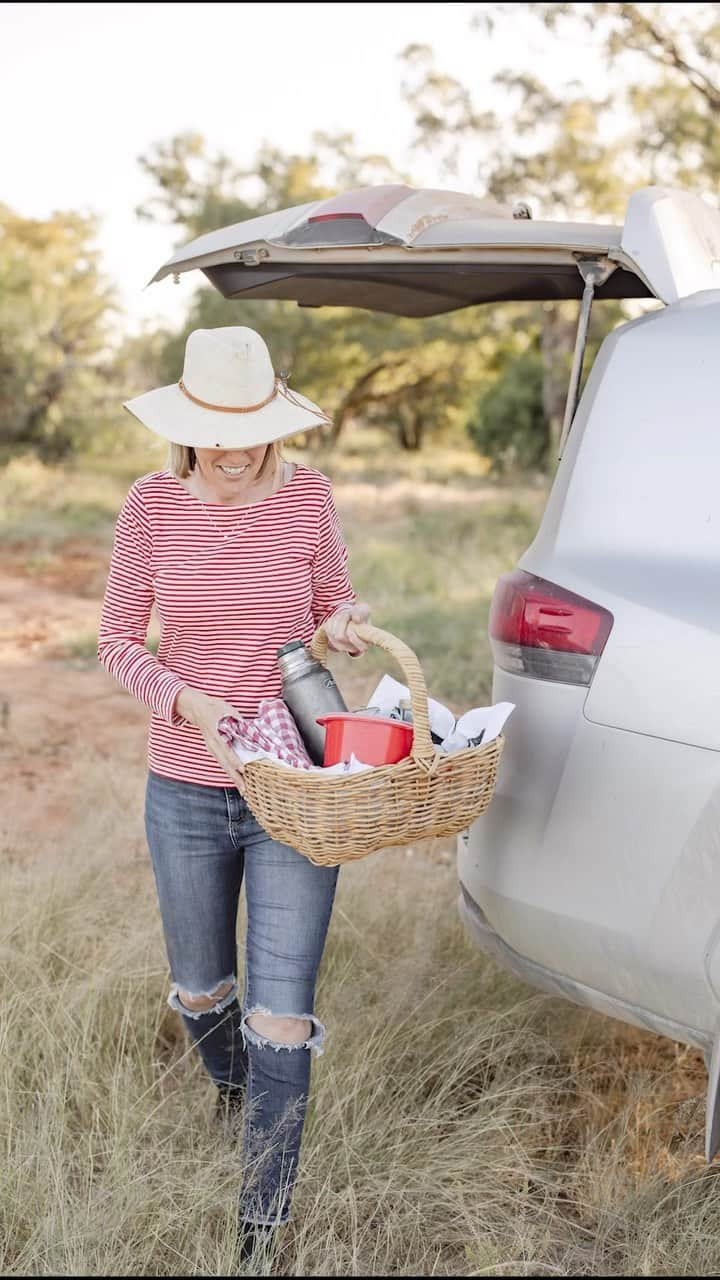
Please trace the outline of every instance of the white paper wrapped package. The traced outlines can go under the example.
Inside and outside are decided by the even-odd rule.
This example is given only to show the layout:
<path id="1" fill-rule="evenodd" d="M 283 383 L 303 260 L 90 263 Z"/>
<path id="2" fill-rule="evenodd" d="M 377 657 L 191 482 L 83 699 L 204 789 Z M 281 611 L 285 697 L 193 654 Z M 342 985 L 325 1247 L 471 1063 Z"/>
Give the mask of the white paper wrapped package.
<path id="1" fill-rule="evenodd" d="M 482 737 L 483 744 L 491 741 L 500 734 L 515 705 L 509 702 L 501 702 L 488 707 L 474 708 L 464 713 L 457 720 L 451 710 L 435 699 L 428 698 L 429 723 L 432 734 L 440 740 L 439 750 L 450 752 L 466 748 L 472 740 Z M 388 716 L 398 707 L 401 700 L 410 698 L 409 689 L 389 675 L 384 675 L 380 681 L 368 702 L 368 706 L 378 709 L 381 714 Z"/>

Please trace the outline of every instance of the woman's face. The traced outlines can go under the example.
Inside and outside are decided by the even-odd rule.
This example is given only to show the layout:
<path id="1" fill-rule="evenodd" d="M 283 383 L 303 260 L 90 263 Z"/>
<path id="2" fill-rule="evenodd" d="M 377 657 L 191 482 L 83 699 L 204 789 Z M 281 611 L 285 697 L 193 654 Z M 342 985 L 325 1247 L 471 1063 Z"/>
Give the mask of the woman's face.
<path id="1" fill-rule="evenodd" d="M 257 480 L 259 471 L 262 467 L 268 445 L 264 444 L 256 446 L 230 449 L 195 448 L 196 462 L 196 470 L 203 481 L 223 498 L 237 497 L 250 490 Z"/>

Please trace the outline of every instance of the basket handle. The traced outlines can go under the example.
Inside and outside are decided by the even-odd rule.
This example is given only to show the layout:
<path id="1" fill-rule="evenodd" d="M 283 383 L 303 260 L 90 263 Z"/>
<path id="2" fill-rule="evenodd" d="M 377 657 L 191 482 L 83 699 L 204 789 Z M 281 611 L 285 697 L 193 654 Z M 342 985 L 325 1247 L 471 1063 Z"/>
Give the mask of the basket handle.
<path id="1" fill-rule="evenodd" d="M 354 631 L 361 639 L 384 650 L 394 658 L 403 671 L 410 694 L 413 717 L 413 743 L 410 754 L 416 762 L 429 771 L 435 761 L 436 750 L 431 738 L 429 721 L 428 698 L 425 680 L 417 657 L 410 647 L 387 631 L 368 624 L 354 624 Z M 320 624 L 310 645 L 311 652 L 323 665 L 327 665 L 328 639 L 325 627 Z"/>

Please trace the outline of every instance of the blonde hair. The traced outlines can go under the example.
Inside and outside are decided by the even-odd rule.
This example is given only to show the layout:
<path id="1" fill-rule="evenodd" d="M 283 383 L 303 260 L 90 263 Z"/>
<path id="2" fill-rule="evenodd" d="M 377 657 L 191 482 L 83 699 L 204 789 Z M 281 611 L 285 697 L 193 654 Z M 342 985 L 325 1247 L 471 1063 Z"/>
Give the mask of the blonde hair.
<path id="1" fill-rule="evenodd" d="M 170 445 L 167 462 L 167 469 L 179 479 L 187 478 L 196 465 L 196 456 L 194 448 L 172 442 Z M 265 455 L 258 474 L 258 479 L 265 475 L 269 467 L 276 473 L 282 460 L 279 442 L 273 441 L 267 445 Z"/>

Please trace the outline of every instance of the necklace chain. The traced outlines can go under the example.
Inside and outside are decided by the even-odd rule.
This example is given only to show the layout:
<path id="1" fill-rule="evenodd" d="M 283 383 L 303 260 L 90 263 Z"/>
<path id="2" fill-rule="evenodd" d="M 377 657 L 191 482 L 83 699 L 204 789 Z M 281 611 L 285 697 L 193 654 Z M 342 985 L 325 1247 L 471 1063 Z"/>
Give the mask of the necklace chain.
<path id="1" fill-rule="evenodd" d="M 251 513 L 256 503 L 234 505 L 228 503 L 229 509 L 236 510 L 244 513 L 233 524 L 231 529 L 225 529 L 215 521 L 210 514 L 208 507 L 202 500 L 200 500 L 202 508 L 211 526 L 220 534 L 222 538 L 227 539 L 236 536 L 238 530 Z M 287 475 L 285 471 L 286 464 L 283 463 L 283 482 L 280 487 L 281 489 L 287 481 Z"/>
<path id="2" fill-rule="evenodd" d="M 243 523 L 252 508 L 250 503 L 238 521 L 234 522 L 232 528 L 228 530 L 224 528 L 213 519 L 208 510 L 206 505 L 202 503 L 202 508 L 211 526 L 224 538 L 228 538 L 233 536 L 237 533 L 238 529 Z M 236 509 L 243 511 L 242 506 Z"/>

